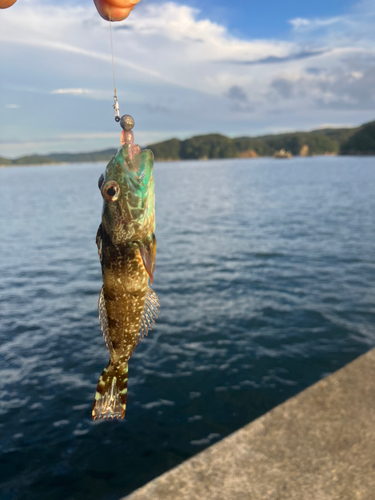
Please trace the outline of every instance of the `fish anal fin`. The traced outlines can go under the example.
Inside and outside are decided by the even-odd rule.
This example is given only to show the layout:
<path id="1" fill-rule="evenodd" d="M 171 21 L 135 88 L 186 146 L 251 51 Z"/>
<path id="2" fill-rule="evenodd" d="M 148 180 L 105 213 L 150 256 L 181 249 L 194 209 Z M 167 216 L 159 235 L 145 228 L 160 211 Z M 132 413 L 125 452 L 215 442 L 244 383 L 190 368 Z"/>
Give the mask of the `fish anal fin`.
<path id="1" fill-rule="evenodd" d="M 156 238 L 154 234 L 146 241 L 142 242 L 139 247 L 143 262 L 145 268 L 150 278 L 151 284 L 153 283 L 153 274 L 155 266 L 156 252 L 157 247 Z"/>
<path id="2" fill-rule="evenodd" d="M 108 316 L 104 295 L 104 286 L 102 286 L 99 298 L 98 307 L 100 324 L 103 335 L 108 349 L 111 353 L 113 350 L 112 342 L 109 335 Z"/>
<path id="3" fill-rule="evenodd" d="M 151 330 L 158 316 L 160 307 L 160 303 L 158 298 L 154 291 L 148 286 L 147 292 L 140 328 L 140 339 L 143 340 L 145 335 L 147 336 L 149 330 Z"/>

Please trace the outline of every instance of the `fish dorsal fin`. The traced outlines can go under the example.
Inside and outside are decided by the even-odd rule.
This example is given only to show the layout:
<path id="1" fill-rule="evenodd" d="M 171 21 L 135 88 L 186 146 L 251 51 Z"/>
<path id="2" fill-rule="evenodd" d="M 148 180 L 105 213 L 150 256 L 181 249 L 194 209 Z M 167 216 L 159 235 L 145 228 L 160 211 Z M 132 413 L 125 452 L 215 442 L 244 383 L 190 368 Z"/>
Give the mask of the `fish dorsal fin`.
<path id="1" fill-rule="evenodd" d="M 147 336 L 149 330 L 151 330 L 158 316 L 160 307 L 159 299 L 153 290 L 148 286 L 147 292 L 143 314 L 141 319 L 140 332 L 140 337 L 143 341 L 145 335 Z"/>
<path id="2" fill-rule="evenodd" d="M 147 242 L 142 242 L 139 246 L 140 251 L 142 258 L 144 266 L 150 278 L 152 285 L 153 281 L 153 274 L 155 266 L 156 250 L 157 245 L 156 238 L 154 234 L 151 235 L 153 236 L 146 241 Z"/>
<path id="3" fill-rule="evenodd" d="M 111 353 L 113 350 L 113 348 L 111 340 L 109 336 L 108 315 L 107 313 L 104 295 L 104 286 L 102 286 L 99 298 L 98 308 L 99 312 L 99 317 L 101 329 L 108 349 Z"/>

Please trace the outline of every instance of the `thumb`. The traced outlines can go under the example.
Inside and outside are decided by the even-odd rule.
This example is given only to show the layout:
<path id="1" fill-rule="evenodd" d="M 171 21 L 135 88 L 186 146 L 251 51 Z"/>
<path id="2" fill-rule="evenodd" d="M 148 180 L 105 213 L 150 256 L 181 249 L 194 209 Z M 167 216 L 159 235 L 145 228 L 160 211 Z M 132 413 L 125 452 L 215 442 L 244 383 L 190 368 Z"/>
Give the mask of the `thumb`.
<path id="1" fill-rule="evenodd" d="M 17 0 L 0 0 L 0 9 L 4 9 L 9 7 L 13 5 L 16 1 Z"/>
<path id="2" fill-rule="evenodd" d="M 141 0 L 94 0 L 95 5 L 98 11 L 102 18 L 106 20 L 117 21 L 121 21 L 127 18 L 134 7 Z"/>

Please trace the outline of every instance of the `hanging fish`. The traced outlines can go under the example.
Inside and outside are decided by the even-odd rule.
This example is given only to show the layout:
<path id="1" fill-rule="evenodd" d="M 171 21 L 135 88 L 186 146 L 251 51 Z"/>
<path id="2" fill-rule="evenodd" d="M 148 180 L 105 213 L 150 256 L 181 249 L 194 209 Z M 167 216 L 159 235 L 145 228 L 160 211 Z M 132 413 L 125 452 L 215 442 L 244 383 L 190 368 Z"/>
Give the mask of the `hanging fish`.
<path id="1" fill-rule="evenodd" d="M 103 199 L 102 221 L 98 230 L 96 240 L 102 271 L 103 284 L 99 299 L 99 316 L 101 328 L 110 354 L 110 360 L 99 379 L 92 411 L 92 419 L 124 418 L 126 409 L 128 372 L 128 361 L 140 339 L 144 337 L 152 327 L 158 315 L 160 305 L 157 296 L 148 285 L 149 280 L 153 282 L 156 252 L 153 165 L 154 160 L 152 150 L 142 150 L 134 142 L 133 131 L 134 121 L 130 115 L 124 115 L 119 122 L 123 129 L 121 140 L 122 146 L 108 164 L 98 183 Z"/>

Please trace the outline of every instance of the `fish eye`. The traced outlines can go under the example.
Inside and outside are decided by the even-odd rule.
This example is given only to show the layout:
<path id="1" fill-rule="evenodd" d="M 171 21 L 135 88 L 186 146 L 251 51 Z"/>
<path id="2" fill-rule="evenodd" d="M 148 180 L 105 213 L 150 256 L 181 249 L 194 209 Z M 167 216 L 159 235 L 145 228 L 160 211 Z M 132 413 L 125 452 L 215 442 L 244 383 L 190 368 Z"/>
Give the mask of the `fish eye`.
<path id="1" fill-rule="evenodd" d="M 108 181 L 102 189 L 102 194 L 106 201 L 116 201 L 118 198 L 120 193 L 120 189 L 118 184 L 114 181 Z"/>

